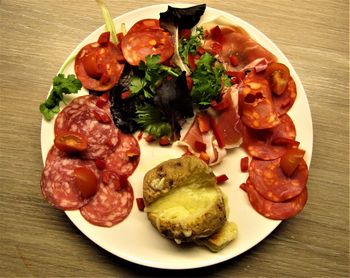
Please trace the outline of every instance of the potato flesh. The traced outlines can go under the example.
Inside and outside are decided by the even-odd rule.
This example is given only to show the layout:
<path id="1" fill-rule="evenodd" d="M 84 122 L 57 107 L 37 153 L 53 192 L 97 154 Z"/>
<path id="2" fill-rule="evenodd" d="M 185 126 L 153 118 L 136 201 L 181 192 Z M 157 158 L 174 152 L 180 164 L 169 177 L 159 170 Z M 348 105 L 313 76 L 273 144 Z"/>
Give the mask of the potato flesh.
<path id="1" fill-rule="evenodd" d="M 155 215 L 160 219 L 159 220 L 165 219 L 170 220 L 170 219 L 174 222 L 181 221 L 181 224 L 184 224 L 192 222 L 198 217 L 202 215 L 211 208 L 212 204 L 216 202 L 218 198 L 220 198 L 219 194 L 215 187 L 204 187 L 198 184 L 190 184 L 190 185 L 177 188 L 167 195 L 159 199 L 146 208 L 146 211 Z"/>

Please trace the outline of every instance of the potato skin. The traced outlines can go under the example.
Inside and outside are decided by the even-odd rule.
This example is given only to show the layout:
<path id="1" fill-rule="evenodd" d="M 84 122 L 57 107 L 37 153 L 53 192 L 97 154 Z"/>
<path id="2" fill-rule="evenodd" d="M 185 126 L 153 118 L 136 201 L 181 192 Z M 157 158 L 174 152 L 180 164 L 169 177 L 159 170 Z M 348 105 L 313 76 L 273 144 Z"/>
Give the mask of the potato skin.
<path id="1" fill-rule="evenodd" d="M 148 218 L 154 227 L 164 236 L 177 242 L 187 242 L 202 238 L 208 237 L 214 233 L 224 225 L 227 219 L 223 194 L 216 184 L 216 179 L 211 169 L 201 160 L 194 156 L 183 156 L 183 157 L 166 161 L 151 170 L 145 175 L 143 193 L 147 212 L 147 206 L 170 193 L 174 189 L 188 184 L 199 179 L 208 187 L 215 187 L 217 194 L 217 198 L 210 208 L 207 209 L 204 214 L 200 215 L 190 222 L 182 221 L 184 222 L 173 221 L 170 219 L 164 219 L 160 220 L 154 213 L 150 212 L 147 213 Z M 155 183 L 154 180 L 159 181 L 163 179 L 161 183 Z"/>
<path id="2" fill-rule="evenodd" d="M 190 155 L 187 155 L 180 158 L 168 160 L 160 164 L 146 173 L 143 183 L 143 196 L 146 207 L 173 189 L 184 185 L 184 182 L 192 177 L 195 178 L 197 174 L 208 175 L 207 179 L 212 179 L 212 182 L 216 182 L 214 173 L 212 171 L 205 162 L 194 156 Z M 156 186 L 154 181 L 161 181 L 163 179 L 163 185 Z"/>

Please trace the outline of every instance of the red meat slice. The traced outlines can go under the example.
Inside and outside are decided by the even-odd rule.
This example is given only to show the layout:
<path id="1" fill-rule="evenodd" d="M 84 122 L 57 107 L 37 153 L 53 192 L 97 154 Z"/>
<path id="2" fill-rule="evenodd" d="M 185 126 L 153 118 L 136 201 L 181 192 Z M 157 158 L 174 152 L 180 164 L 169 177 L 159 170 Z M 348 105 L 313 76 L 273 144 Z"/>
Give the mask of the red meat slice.
<path id="1" fill-rule="evenodd" d="M 282 202 L 290 199 L 295 197 L 301 193 L 304 189 L 307 183 L 308 177 L 308 167 L 303 159 L 291 177 L 287 177 L 284 173 L 280 166 L 280 159 L 266 161 L 255 159 L 253 159 L 250 164 L 249 171 L 249 178 L 251 183 L 258 192 L 266 199 L 276 202 Z"/>
<path id="2" fill-rule="evenodd" d="M 134 200 L 133 190 L 131 186 L 128 182 L 122 186 L 120 181 L 117 176 L 114 176 L 114 179 L 110 180 L 107 184 L 101 183 L 98 191 L 88 204 L 80 208 L 81 215 L 89 222 L 92 224 L 105 227 L 110 227 L 119 223 L 123 221 L 130 213 L 133 206 L 133 198 Z"/>
<path id="3" fill-rule="evenodd" d="M 269 83 L 264 77 L 259 75 L 252 72 L 245 78 L 239 95 L 239 110 L 241 115 L 241 119 L 244 124 L 249 127 L 255 129 L 266 129 L 274 127 L 279 124 L 279 120 L 272 101 L 272 97 L 270 89 Z"/>
<path id="4" fill-rule="evenodd" d="M 274 139 L 279 138 L 283 138 L 291 140 L 295 140 L 296 136 L 296 130 L 293 122 L 290 117 L 286 114 L 280 117 L 280 124 L 275 127 L 271 129 L 265 130 L 256 130 L 245 127 L 243 130 L 243 142 L 242 147 L 246 150 L 248 154 L 254 157 L 265 160 L 270 160 L 278 158 L 282 156 L 285 152 L 288 147 L 287 145 L 278 145 L 273 143 Z"/>
<path id="5" fill-rule="evenodd" d="M 64 131 L 72 131 L 84 134 L 88 141 L 88 149 L 80 155 L 85 159 L 91 159 L 104 158 L 112 153 L 116 148 L 119 130 L 115 126 L 111 120 L 109 123 L 103 123 L 96 118 L 96 114 L 103 115 L 111 119 L 112 119 L 109 108 L 109 104 L 108 102 L 101 108 L 96 105 L 99 99 L 99 97 L 89 95 L 76 98 L 63 109 L 56 118 L 54 130 L 56 135 Z"/>
<path id="6" fill-rule="evenodd" d="M 169 33 L 162 29 L 155 29 L 151 30 L 145 30 L 137 32 L 133 32 L 129 33 L 122 39 L 121 46 L 122 51 L 125 58 L 128 63 L 134 66 L 139 66 L 140 61 L 146 61 L 146 56 L 151 55 L 160 55 L 160 63 L 161 63 L 167 60 L 173 55 L 174 51 L 174 46 L 172 38 Z"/>
<path id="7" fill-rule="evenodd" d="M 265 217 L 276 220 L 282 220 L 290 218 L 298 214 L 304 207 L 307 201 L 308 196 L 307 193 L 307 188 L 305 187 L 301 193 L 295 197 L 287 201 L 283 202 L 273 202 L 268 200 L 264 198 L 256 191 L 254 187 L 248 179 L 246 183 L 242 184 L 241 187 L 248 195 L 249 200 L 254 209 L 259 213 Z"/>
<path id="8" fill-rule="evenodd" d="M 144 19 L 137 22 L 129 29 L 128 34 L 135 32 L 139 32 L 148 29 L 161 29 L 160 24 L 158 19 Z"/>
<path id="9" fill-rule="evenodd" d="M 67 210 L 72 210 L 80 208 L 87 203 L 90 199 L 82 196 L 79 190 L 75 185 L 75 180 L 74 169 L 78 167 L 87 167 L 95 174 L 98 179 L 99 173 L 93 161 L 82 160 L 79 158 L 74 156 L 70 156 L 53 146 L 50 150 L 47 156 L 45 166 L 42 173 L 41 180 L 41 189 L 43 195 L 47 201 L 58 209 Z"/>
<path id="10" fill-rule="evenodd" d="M 250 63 L 259 58 L 265 58 L 268 62 L 272 62 L 277 61 L 277 58 L 270 52 L 250 37 L 248 33 L 240 27 L 236 26 L 219 26 L 221 31 L 220 40 L 218 41 L 218 36 L 214 34 L 218 32 L 210 32 L 213 25 L 206 27 L 208 31 L 209 36 L 205 40 L 204 45 L 204 49 L 214 54 L 219 54 L 219 58 L 224 64 L 226 69 L 230 71 L 237 71 L 243 68 Z M 231 56 L 235 56 L 238 63 L 232 64 L 230 60 Z M 221 47 L 221 51 L 218 53 L 216 53 L 217 45 L 218 43 Z"/>
<path id="11" fill-rule="evenodd" d="M 129 176 L 133 173 L 137 166 L 139 162 L 140 156 L 140 150 L 138 142 L 133 135 L 123 133 L 119 131 L 119 138 L 117 147 L 113 153 L 106 158 L 106 164 L 105 169 L 114 172 L 120 176 L 124 176 L 125 177 Z"/>
<path id="12" fill-rule="evenodd" d="M 82 48 L 77 55 L 75 61 L 75 72 L 78 78 L 86 89 L 100 91 L 106 91 L 112 88 L 118 81 L 124 68 L 124 64 L 119 62 L 123 60 L 122 54 L 119 48 L 110 42 L 107 43 L 102 46 L 97 42 L 86 45 Z"/>

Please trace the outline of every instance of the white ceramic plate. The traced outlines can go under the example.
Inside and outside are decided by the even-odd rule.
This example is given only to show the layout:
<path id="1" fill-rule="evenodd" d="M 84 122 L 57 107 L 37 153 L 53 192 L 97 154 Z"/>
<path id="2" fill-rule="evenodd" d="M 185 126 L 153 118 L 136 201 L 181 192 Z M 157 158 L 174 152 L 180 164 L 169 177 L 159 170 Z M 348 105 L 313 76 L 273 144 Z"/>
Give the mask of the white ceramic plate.
<path id="1" fill-rule="evenodd" d="M 213 265 L 231 259 L 253 247 L 267 236 L 279 225 L 280 221 L 269 220 L 256 212 L 250 205 L 246 194 L 238 186 L 247 179 L 247 174 L 240 171 L 240 159 L 247 155 L 240 147 L 230 152 L 224 159 L 223 163 L 214 167 L 215 174 L 228 174 L 229 180 L 221 187 L 228 197 L 230 210 L 229 219 L 237 224 L 239 229 L 239 234 L 236 240 L 218 253 L 212 253 L 203 247 L 177 245 L 173 242 L 162 237 L 151 225 L 147 219 L 146 214 L 139 211 L 135 202 L 131 213 L 125 221 L 111 228 L 106 228 L 95 226 L 89 223 L 80 215 L 79 211 L 66 211 L 67 217 L 89 238 L 98 245 L 111 253 L 129 261 L 142 265 L 158 268 L 171 269 L 187 269 Z M 273 42 L 253 26 L 238 18 L 222 11 L 208 7 L 200 22 L 205 22 L 220 16 L 224 16 L 229 19 L 235 24 L 244 28 L 258 42 L 277 56 L 281 62 L 285 63 L 290 69 L 297 86 L 298 95 L 294 105 L 288 114 L 293 118 L 297 131 L 297 140 L 301 142 L 300 147 L 306 150 L 305 159 L 310 166 L 312 150 L 313 136 L 311 115 L 306 95 L 300 80 L 289 61 Z M 143 176 L 150 168 L 167 159 L 178 157 L 184 152 L 176 146 L 170 147 L 160 147 L 156 145 L 150 145 L 142 140 L 140 141 L 141 153 L 140 163 L 134 174 L 130 177 L 130 181 L 133 186 L 135 197 L 141 197 Z M 125 23 L 127 30 L 137 21 L 146 18 L 159 18 L 159 13 L 167 10 L 167 4 L 146 7 L 132 11 L 114 19 L 118 33 L 121 23 Z M 41 141 L 42 154 L 44 162 L 48 151 L 52 145 L 54 136 L 53 130 L 54 120 L 47 122 L 42 120 Z M 91 34 L 76 47 L 74 54 L 86 44 L 96 41 L 100 33 L 104 31 L 103 25 Z M 73 63 L 67 67 L 65 74 L 74 73 Z M 81 94 L 88 93 L 82 90 Z M 182 7 L 182 5 L 172 5 Z"/>

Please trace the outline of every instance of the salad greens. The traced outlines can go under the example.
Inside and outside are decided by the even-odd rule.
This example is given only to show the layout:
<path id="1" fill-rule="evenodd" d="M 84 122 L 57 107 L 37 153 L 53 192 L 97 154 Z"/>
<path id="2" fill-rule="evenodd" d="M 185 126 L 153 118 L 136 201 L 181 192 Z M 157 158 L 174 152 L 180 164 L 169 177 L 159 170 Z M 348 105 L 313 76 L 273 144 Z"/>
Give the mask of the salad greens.
<path id="1" fill-rule="evenodd" d="M 216 58 L 210 54 L 206 52 L 199 59 L 196 64 L 196 70 L 192 73 L 193 87 L 191 93 L 194 103 L 201 106 L 205 106 L 210 104 L 211 100 L 215 99 L 219 96 L 222 86 L 231 86 L 229 77 L 225 74 L 225 70 L 222 64 L 218 62 Z"/>
<path id="2" fill-rule="evenodd" d="M 42 113 L 46 120 L 50 120 L 60 111 L 59 104 L 63 99 L 63 94 L 74 94 L 78 92 L 81 88 L 82 84 L 79 80 L 74 77 L 76 76 L 72 74 L 65 77 L 64 74 L 59 74 L 53 78 L 53 87 L 48 97 L 45 102 L 41 103 L 39 109 L 41 113 Z"/>
<path id="3" fill-rule="evenodd" d="M 191 36 L 189 40 L 185 39 L 186 38 L 182 39 L 180 44 L 179 51 L 180 56 L 184 62 L 188 65 L 188 54 L 190 54 L 195 55 L 198 47 L 201 46 L 204 35 L 204 32 L 203 27 L 200 27 L 196 28 L 195 33 Z"/>

